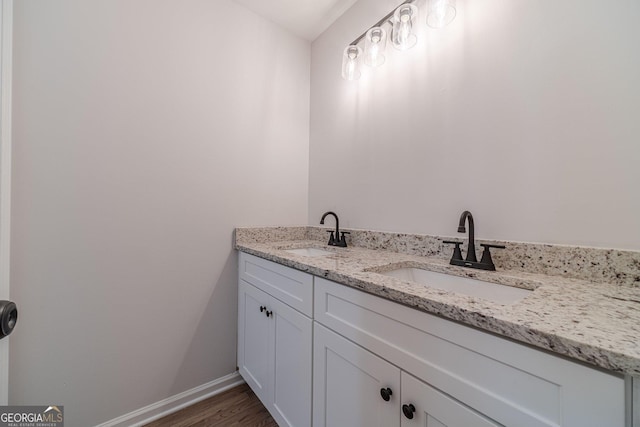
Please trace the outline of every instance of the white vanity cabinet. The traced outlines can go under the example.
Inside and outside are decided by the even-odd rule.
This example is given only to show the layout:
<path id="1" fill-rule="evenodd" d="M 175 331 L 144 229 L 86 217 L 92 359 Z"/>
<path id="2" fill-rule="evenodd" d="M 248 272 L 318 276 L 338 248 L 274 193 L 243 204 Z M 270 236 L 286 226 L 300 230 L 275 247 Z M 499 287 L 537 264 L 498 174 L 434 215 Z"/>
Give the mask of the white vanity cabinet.
<path id="1" fill-rule="evenodd" d="M 429 426 L 468 427 L 483 426 L 534 427 L 625 427 L 625 383 L 622 377 L 607 373 L 483 332 L 320 278 L 315 278 L 314 401 L 314 427 L 340 425 L 325 421 L 337 415 L 332 411 L 345 408 L 324 398 L 335 390 L 360 390 L 359 396 L 350 399 L 350 410 L 354 413 L 375 413 L 374 420 L 383 415 L 379 389 L 385 385 L 365 368 L 357 375 L 357 367 L 367 367 L 360 360 L 373 357 L 399 369 L 402 392 L 392 394 L 402 400 L 396 406 L 396 422 L 376 425 Z M 411 420 L 400 414 L 400 408 L 406 404 L 414 405 L 415 415 Z M 346 357 L 358 352 L 349 346 L 360 348 L 360 356 Z M 349 426 L 371 425 L 367 423 L 356 423 Z M 341 337 L 326 338 L 329 333 Z M 343 365 L 342 372 L 334 366 Z"/>
<path id="2" fill-rule="evenodd" d="M 266 407 L 280 426 L 307 427 L 311 425 L 312 359 L 312 310 L 313 276 L 247 254 L 241 253 L 239 267 L 238 322 L 238 362 L 239 372 Z"/>
<path id="3" fill-rule="evenodd" d="M 245 253 L 239 253 L 238 364 L 240 373 L 281 427 L 418 427 L 637 427 L 637 415 L 630 412 L 631 383 L 625 384 L 624 378 L 488 333 L 439 317 Z"/>

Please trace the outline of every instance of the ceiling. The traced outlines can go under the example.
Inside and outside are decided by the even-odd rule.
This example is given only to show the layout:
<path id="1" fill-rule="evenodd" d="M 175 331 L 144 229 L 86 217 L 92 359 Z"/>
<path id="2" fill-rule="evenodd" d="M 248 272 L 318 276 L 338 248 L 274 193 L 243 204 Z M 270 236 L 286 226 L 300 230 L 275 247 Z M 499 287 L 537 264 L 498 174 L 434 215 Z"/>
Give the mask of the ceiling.
<path id="1" fill-rule="evenodd" d="M 260 15 L 276 23 L 303 38 L 312 41 L 316 38 L 350 7 L 358 0 L 235 0 L 236 2 L 245 6 Z"/>

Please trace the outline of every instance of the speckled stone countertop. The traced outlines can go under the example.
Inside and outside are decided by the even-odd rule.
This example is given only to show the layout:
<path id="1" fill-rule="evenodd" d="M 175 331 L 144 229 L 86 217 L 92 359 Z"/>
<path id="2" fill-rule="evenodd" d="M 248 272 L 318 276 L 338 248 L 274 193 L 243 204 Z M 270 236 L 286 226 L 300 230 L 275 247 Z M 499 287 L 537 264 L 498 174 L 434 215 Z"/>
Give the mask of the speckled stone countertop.
<path id="1" fill-rule="evenodd" d="M 496 261 L 497 273 L 451 266 L 447 258 L 438 253 L 426 256 L 408 251 L 387 250 L 353 246 L 346 248 L 330 247 L 317 237 L 326 235 L 308 227 L 236 229 L 235 249 L 361 290 L 410 307 L 485 330 L 609 370 L 638 377 L 640 373 L 640 287 L 521 271 L 501 269 Z M 379 274 L 400 267 L 419 267 L 430 270 L 533 290 L 526 298 L 512 304 L 500 304 L 487 300 L 432 288 Z M 312 247 L 334 252 L 329 256 L 311 257 L 292 254 L 285 250 Z M 637 254 L 632 252 L 630 256 L 635 263 Z"/>

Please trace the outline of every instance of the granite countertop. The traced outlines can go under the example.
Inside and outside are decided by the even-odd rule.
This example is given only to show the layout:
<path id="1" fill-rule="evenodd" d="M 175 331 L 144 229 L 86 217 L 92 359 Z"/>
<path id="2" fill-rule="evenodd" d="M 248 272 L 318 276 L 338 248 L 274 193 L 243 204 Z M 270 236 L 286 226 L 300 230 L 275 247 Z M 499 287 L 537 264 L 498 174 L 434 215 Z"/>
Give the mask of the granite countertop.
<path id="1" fill-rule="evenodd" d="M 385 250 L 356 247 L 340 248 L 330 247 L 320 240 L 306 240 L 304 234 L 287 240 L 273 242 L 255 241 L 235 241 L 236 249 L 274 262 L 346 285 L 422 311 L 440 316 L 612 371 L 633 376 L 640 376 L 640 288 L 511 270 L 491 272 L 452 266 L 442 257 L 421 256 Z M 476 297 L 467 296 L 424 286 L 376 273 L 400 267 L 416 267 L 534 290 L 525 298 L 512 304 L 502 304 Z M 291 254 L 286 249 L 313 247 L 333 252 L 329 256 L 311 257 Z"/>

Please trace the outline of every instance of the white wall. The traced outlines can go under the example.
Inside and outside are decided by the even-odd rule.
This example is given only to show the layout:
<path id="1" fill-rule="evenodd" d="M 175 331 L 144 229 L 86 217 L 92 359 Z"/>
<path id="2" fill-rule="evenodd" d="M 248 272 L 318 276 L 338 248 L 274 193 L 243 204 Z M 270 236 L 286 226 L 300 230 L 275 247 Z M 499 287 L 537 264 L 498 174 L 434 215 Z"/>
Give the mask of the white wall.
<path id="1" fill-rule="evenodd" d="M 68 427 L 94 425 L 233 372 L 236 366 L 236 257 L 232 248 L 233 226 L 303 224 L 307 221 L 309 95 L 309 45 L 229 0 L 115 0 L 103 1 L 67 0 L 50 1 L 22 0 L 15 3 L 12 296 L 20 308 L 20 322 L 11 339 L 10 400 L 12 404 L 64 404 Z"/>
<path id="2" fill-rule="evenodd" d="M 640 26 L 640 2 L 629 0 L 600 1 L 568 0 L 550 3 L 530 0 L 458 0 L 458 16 L 450 26 L 440 30 L 421 29 L 423 37 L 414 49 L 405 53 L 391 52 L 385 65 L 374 72 L 365 70 L 360 82 L 347 82 L 340 78 L 341 57 L 344 47 L 398 3 L 387 0 L 361 0 L 312 44 L 309 222 L 316 225 L 323 211 L 335 209 L 345 226 L 455 236 L 460 212 L 469 208 L 476 218 L 477 236 L 482 238 L 640 249 L 640 117 L 637 110 L 640 97 Z"/>

